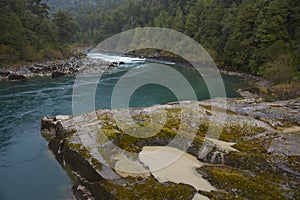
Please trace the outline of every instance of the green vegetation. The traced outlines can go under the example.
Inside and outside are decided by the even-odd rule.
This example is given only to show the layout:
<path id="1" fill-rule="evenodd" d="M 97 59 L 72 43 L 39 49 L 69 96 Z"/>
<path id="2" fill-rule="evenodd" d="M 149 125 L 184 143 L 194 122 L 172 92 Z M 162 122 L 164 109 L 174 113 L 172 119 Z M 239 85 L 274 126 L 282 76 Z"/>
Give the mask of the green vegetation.
<path id="1" fill-rule="evenodd" d="M 166 183 L 164 184 L 160 183 L 152 177 L 143 180 L 138 178 L 131 177 L 127 177 L 125 186 L 120 184 L 117 184 L 111 181 L 107 181 L 103 184 L 104 188 L 108 190 L 108 191 L 112 191 L 116 199 L 126 199 L 131 200 L 140 199 L 155 200 L 172 199 L 176 200 L 185 199 L 191 199 L 195 193 L 195 189 L 190 186 L 182 184 Z"/>
<path id="2" fill-rule="evenodd" d="M 173 1 L 169 0 L 152 0 L 148 1 L 136 0 L 127 0 L 119 1 L 102 1 L 95 6 L 91 6 L 91 3 L 84 5 L 78 3 L 76 9 L 73 4 L 70 8 L 80 29 L 76 36 L 76 41 L 82 44 L 96 44 L 109 36 L 132 28 L 150 26 L 170 28 L 185 33 L 193 38 L 206 48 L 220 66 L 230 70 L 235 70 L 249 72 L 267 77 L 277 83 L 288 83 L 299 80 L 299 37 L 299 13 L 300 6 L 294 0 L 259 0 L 251 1 L 247 0 L 219 1 L 214 0 L 210 1 L 206 0 L 190 0 L 186 1 L 180 0 Z"/>
<path id="3" fill-rule="evenodd" d="M 70 15 L 64 11 L 60 11 L 55 14 L 52 20 L 49 14 L 49 7 L 43 0 L 5 0 L 1 1 L 0 14 L 0 65 L 13 64 L 19 62 L 30 62 L 47 59 L 60 59 L 64 57 L 68 57 L 70 53 L 70 48 L 66 45 L 70 42 L 72 37 L 76 30 L 76 27 Z"/>
<path id="4" fill-rule="evenodd" d="M 217 191 L 207 194 L 213 199 L 279 199 L 289 199 L 284 196 L 284 190 L 279 186 L 285 183 L 285 179 L 282 175 L 278 175 L 275 173 L 269 173 L 267 172 L 259 174 L 259 173 L 254 175 L 250 172 L 246 170 L 242 170 L 234 168 L 227 166 L 205 166 L 201 169 L 204 174 L 208 175 L 208 180 L 220 189 L 222 189 L 221 191 Z M 223 193 L 222 190 L 228 191 Z"/>

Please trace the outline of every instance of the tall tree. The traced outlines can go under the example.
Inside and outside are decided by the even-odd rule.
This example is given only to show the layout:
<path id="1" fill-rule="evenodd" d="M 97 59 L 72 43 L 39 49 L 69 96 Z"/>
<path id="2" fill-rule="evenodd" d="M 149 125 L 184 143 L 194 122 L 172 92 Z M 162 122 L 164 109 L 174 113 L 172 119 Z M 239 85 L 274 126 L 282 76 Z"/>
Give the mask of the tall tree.
<path id="1" fill-rule="evenodd" d="M 268 4 L 261 9 L 256 21 L 255 36 L 255 43 L 258 48 L 253 56 L 253 60 L 255 60 L 255 64 L 251 66 L 253 71 L 263 71 L 264 64 L 268 62 L 268 55 L 266 55 L 266 51 L 275 43 L 278 41 L 289 42 L 289 35 L 287 29 L 287 20 L 288 12 L 287 1 L 277 0 L 273 0 Z"/>
<path id="2" fill-rule="evenodd" d="M 178 31 L 183 33 L 185 30 L 185 19 L 182 11 L 180 7 L 178 6 L 177 8 L 176 15 L 174 19 L 174 23 L 173 25 L 174 29 Z"/>
<path id="3" fill-rule="evenodd" d="M 58 11 L 58 12 L 54 14 L 54 16 L 53 21 L 57 29 L 57 31 L 59 39 L 60 42 L 65 44 L 70 42 L 73 36 L 75 35 L 77 27 L 73 19 L 67 12 L 63 11 Z"/>
<path id="4" fill-rule="evenodd" d="M 257 10 L 253 1 L 244 1 L 241 5 L 236 14 L 235 19 L 233 25 L 232 33 L 228 36 L 228 41 L 225 46 L 224 51 L 224 63 L 226 66 L 230 66 L 236 69 L 240 69 L 249 70 L 249 65 L 250 59 L 255 49 L 254 40 L 254 28 L 257 14 Z"/>

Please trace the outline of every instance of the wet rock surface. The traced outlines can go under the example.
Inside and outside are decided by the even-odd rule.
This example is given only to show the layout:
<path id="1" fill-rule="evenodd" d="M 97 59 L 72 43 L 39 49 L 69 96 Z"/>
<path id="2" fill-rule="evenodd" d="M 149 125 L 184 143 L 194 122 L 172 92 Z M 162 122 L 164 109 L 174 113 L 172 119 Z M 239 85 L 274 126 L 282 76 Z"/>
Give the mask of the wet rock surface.
<path id="1" fill-rule="evenodd" d="M 299 117 L 299 99 L 269 103 L 261 102 L 256 99 L 231 99 L 217 98 L 209 101 L 172 103 L 165 105 L 158 105 L 146 108 L 139 108 L 108 110 L 100 110 L 74 117 L 62 116 L 42 119 L 42 135 L 49 135 L 49 147 L 62 165 L 76 181 L 73 190 L 78 199 L 191 199 L 195 196 L 205 196 L 211 199 L 297 199 L 300 195 L 300 161 L 299 142 L 300 138 Z M 195 171 L 216 189 L 211 191 L 198 191 L 190 185 L 171 183 L 173 182 L 161 183 L 152 176 L 143 173 L 143 176 L 133 176 L 133 173 L 122 173 L 118 171 L 125 168 L 119 164 L 131 166 L 140 170 L 149 168 L 139 158 L 139 154 L 145 146 L 164 146 L 168 144 L 179 149 L 186 148 L 186 152 L 195 157 L 204 164 Z M 215 137 L 211 135 L 220 129 L 220 134 Z M 116 171 L 114 166 L 118 166 Z"/>

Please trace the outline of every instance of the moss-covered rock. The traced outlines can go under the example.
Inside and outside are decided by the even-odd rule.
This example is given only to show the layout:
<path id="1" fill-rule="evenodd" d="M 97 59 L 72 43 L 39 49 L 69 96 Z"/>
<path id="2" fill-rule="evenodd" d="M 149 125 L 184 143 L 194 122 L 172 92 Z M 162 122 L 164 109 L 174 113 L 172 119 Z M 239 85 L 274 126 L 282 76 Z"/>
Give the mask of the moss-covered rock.
<path id="1" fill-rule="evenodd" d="M 300 135 L 292 131 L 297 129 L 280 129 L 285 125 L 299 123 L 299 103 L 295 100 L 288 102 L 261 103 L 238 99 L 227 99 L 227 106 L 222 99 L 214 99 L 214 108 L 209 101 L 197 102 L 198 107 L 188 107 L 190 103 L 162 105 L 145 108 L 130 109 L 131 119 L 129 121 L 124 109 L 114 110 L 99 110 L 69 119 L 63 119 L 47 118 L 42 125 L 43 133 L 51 133 L 52 137 L 47 137 L 49 141 L 49 147 L 54 153 L 57 159 L 68 172 L 74 181 L 74 192 L 79 199 L 87 199 L 91 197 L 98 199 L 192 199 L 196 191 L 192 186 L 172 183 L 161 183 L 151 176 L 139 177 L 123 177 L 116 171 L 105 165 L 105 163 L 114 166 L 117 162 L 117 158 L 121 155 L 138 163 L 142 164 L 137 156 L 144 146 L 163 146 L 167 145 L 176 138 L 182 139 L 171 144 L 181 146 L 180 141 L 191 141 L 186 151 L 207 164 L 198 170 L 212 185 L 216 187 L 216 191 L 209 192 L 199 191 L 198 192 L 213 199 L 295 199 L 299 198 L 300 164 L 299 156 L 296 145 Z M 221 132 L 218 138 L 208 138 L 208 130 Z M 201 157 L 205 144 L 212 144 L 213 148 Z M 118 119 L 114 119 L 114 112 L 119 112 Z M 226 117 L 224 124 L 217 120 Z M 213 116 L 220 116 L 215 122 Z"/>
<path id="2" fill-rule="evenodd" d="M 206 166 L 201 169 L 203 174 L 205 174 L 206 178 L 212 183 L 219 189 L 225 191 L 227 198 L 232 199 L 288 199 L 288 197 L 284 195 L 285 191 L 280 185 L 286 181 L 276 174 L 265 173 L 257 174 L 250 173 L 252 171 L 238 169 L 228 166 Z M 211 195 L 212 198 L 219 199 L 218 192 L 212 192 Z"/>

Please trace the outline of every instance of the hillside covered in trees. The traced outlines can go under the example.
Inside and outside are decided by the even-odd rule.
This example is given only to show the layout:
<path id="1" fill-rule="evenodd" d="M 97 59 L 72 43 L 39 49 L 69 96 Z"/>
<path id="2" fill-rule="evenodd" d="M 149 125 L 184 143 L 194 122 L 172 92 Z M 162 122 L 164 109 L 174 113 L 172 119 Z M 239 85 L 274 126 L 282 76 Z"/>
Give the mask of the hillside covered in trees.
<path id="1" fill-rule="evenodd" d="M 24 61 L 35 61 L 47 59 L 60 59 L 67 56 L 70 53 L 67 47 L 77 30 L 77 26 L 69 14 L 63 11 L 55 12 L 51 18 L 49 12 L 50 7 L 47 4 L 40 0 L 2 0 L 0 10 L 0 64 L 4 65 Z"/>
<path id="2" fill-rule="evenodd" d="M 0 44 L 1 60 L 12 59 L 19 59 L 28 60 L 32 59 L 32 55 L 45 57 L 47 53 L 59 48 L 70 41 L 78 46 L 86 46 L 95 45 L 112 35 L 132 28 L 150 26 L 169 28 L 182 32 L 193 38 L 206 48 L 219 66 L 226 69 L 248 72 L 259 75 L 263 75 L 277 83 L 293 81 L 299 79 L 300 61 L 299 56 L 300 52 L 299 45 L 300 4 L 299 0 L 164 0 L 90 0 L 86 1 L 72 0 L 65 0 L 61 1 L 55 0 L 44 1 L 36 0 L 4 0 L 1 5 L 0 24 L 2 28 L 0 34 Z M 18 58 L 8 57 L 12 54 Z M 59 11 L 61 8 L 67 11 Z M 48 5 L 52 8 L 50 11 Z"/>
<path id="3" fill-rule="evenodd" d="M 228 69 L 248 72 L 273 78 L 275 82 L 290 81 L 296 77 L 300 70 L 299 49 L 299 44 L 300 4 L 299 0 L 221 0 L 151 0 L 147 1 L 137 0 L 129 0 L 126 2 L 116 4 L 108 9 L 105 7 L 105 3 L 100 3 L 96 6 L 78 7 L 73 14 L 80 28 L 75 39 L 82 44 L 95 44 L 112 35 L 132 28 L 150 26 L 169 28 L 182 32 L 193 38 L 206 48 L 213 57 L 220 67 Z"/>

